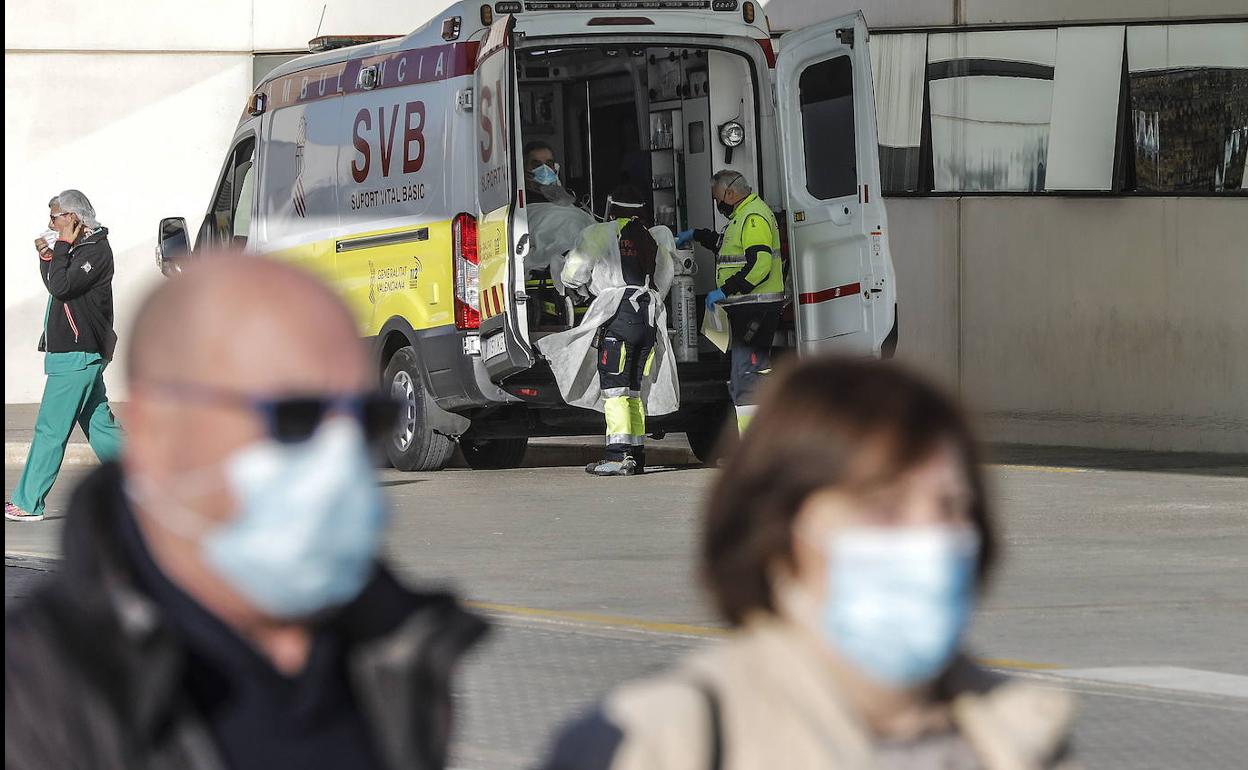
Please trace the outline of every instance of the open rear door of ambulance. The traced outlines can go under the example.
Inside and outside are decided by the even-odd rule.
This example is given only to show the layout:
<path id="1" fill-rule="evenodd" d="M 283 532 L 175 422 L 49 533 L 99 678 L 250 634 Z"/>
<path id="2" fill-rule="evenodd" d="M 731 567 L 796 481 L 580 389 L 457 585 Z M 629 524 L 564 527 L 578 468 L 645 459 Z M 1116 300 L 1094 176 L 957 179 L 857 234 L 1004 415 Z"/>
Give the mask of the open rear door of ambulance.
<path id="1" fill-rule="evenodd" d="M 528 240 L 526 220 L 517 202 L 522 182 L 517 141 L 519 127 L 513 44 L 514 17 L 507 15 L 494 22 L 481 46 L 476 66 L 474 86 L 477 123 L 477 253 L 479 264 L 479 290 L 481 357 L 491 377 L 495 382 L 531 367 L 535 360 L 528 334 L 523 284 L 524 274 L 522 251 Z"/>
<path id="2" fill-rule="evenodd" d="M 785 203 L 799 351 L 806 353 L 830 351 L 879 355 L 895 319 L 895 281 L 888 249 L 886 214 L 880 190 L 880 173 L 867 27 L 861 12 L 783 35 L 776 67 L 776 94 L 785 169 Z"/>

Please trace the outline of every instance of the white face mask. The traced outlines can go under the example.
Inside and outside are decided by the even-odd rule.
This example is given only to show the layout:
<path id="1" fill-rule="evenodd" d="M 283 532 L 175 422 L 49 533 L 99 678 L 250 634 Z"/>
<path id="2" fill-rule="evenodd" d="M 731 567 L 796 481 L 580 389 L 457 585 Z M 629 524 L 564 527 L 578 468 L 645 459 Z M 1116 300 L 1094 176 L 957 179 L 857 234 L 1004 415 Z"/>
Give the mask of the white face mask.
<path id="1" fill-rule="evenodd" d="M 368 448 L 358 421 L 342 417 L 329 419 L 307 441 L 284 444 L 268 438 L 238 450 L 223 462 L 224 479 L 238 507 L 235 517 L 219 524 L 177 502 L 174 495 L 142 479 L 133 479 L 128 490 L 162 524 L 179 535 L 197 540 L 206 563 L 253 605 L 275 618 L 299 619 L 345 604 L 357 596 L 369 579 L 388 515 L 376 485 Z M 206 471 L 198 471 L 172 487 L 202 487 Z"/>
<path id="2" fill-rule="evenodd" d="M 825 640 L 832 648 L 870 678 L 894 686 L 911 686 L 935 679 L 953 659 L 973 608 L 976 569 L 980 547 L 978 533 L 965 527 L 932 526 L 928 527 L 862 527 L 845 530 L 830 537 L 827 546 L 827 585 L 819 625 Z"/>

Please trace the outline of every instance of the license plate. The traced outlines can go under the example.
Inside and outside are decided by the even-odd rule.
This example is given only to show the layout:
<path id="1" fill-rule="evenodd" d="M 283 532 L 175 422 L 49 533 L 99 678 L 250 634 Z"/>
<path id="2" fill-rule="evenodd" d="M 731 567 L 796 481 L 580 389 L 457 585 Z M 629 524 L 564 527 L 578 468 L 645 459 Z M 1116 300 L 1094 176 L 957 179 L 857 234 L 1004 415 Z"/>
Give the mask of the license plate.
<path id="1" fill-rule="evenodd" d="M 484 339 L 484 349 L 483 358 L 487 360 L 506 352 L 506 340 L 503 332 L 499 331 Z"/>

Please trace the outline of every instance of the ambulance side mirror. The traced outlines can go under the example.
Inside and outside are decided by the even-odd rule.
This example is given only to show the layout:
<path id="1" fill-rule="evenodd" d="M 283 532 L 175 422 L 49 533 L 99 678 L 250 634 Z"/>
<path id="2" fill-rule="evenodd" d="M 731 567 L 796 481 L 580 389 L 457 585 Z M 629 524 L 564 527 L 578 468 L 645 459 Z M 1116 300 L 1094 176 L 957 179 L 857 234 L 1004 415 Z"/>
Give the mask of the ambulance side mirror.
<path id="1" fill-rule="evenodd" d="M 155 250 L 157 264 L 163 274 L 168 276 L 182 271 L 182 263 L 190 253 L 189 240 L 185 219 L 180 217 L 171 217 L 160 220 Z"/>

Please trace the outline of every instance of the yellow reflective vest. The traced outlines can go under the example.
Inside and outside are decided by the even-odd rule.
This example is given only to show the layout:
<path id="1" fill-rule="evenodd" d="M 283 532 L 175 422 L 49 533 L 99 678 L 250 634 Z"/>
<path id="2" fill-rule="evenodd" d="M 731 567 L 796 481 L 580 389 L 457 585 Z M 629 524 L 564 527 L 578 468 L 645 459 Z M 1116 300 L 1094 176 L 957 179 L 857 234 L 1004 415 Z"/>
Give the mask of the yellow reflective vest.
<path id="1" fill-rule="evenodd" d="M 784 284 L 778 223 L 768 205 L 756 194 L 752 193 L 736 205 L 723 237 L 716 261 L 716 283 L 728 296 L 728 304 L 743 301 L 763 302 L 783 300 Z"/>

